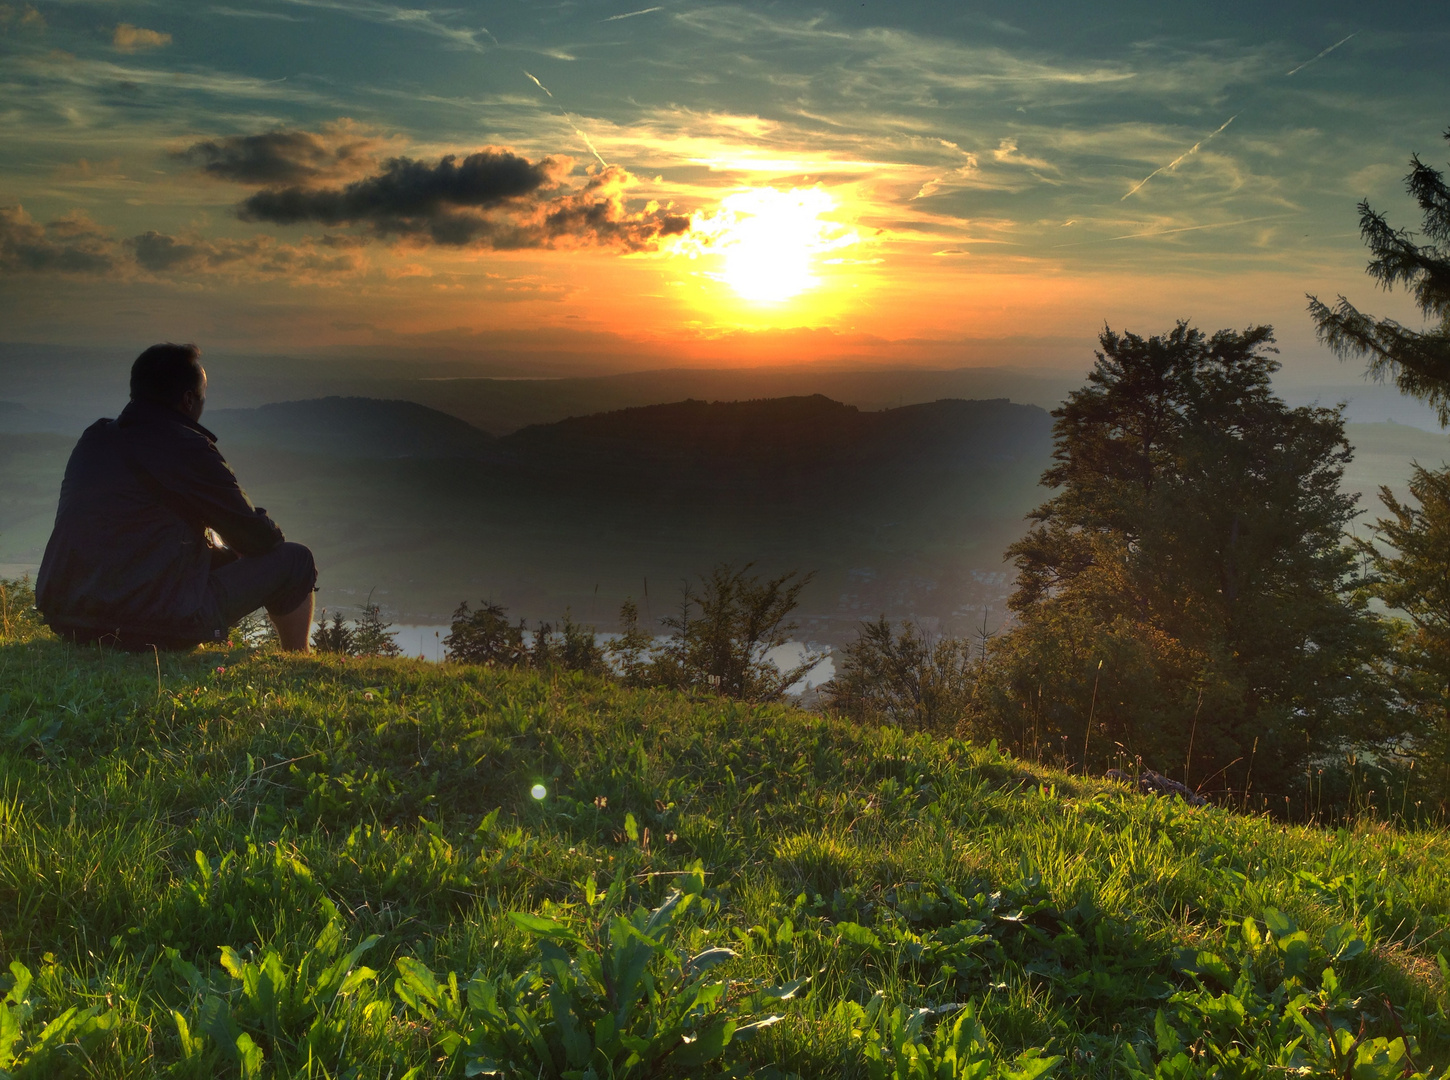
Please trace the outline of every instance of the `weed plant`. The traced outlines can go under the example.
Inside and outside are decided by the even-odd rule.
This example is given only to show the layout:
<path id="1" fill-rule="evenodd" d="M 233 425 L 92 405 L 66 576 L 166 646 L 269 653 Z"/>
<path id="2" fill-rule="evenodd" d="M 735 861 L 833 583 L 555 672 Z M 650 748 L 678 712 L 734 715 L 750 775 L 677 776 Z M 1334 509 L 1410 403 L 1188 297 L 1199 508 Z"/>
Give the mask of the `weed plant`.
<path id="1" fill-rule="evenodd" d="M 54 642 L 29 627 L 0 642 L 0 972 L 0 1072 L 11 1076 L 411 1078 L 450 1076 L 1108 1077 L 1437 1076 L 1450 1060 L 1450 1022 L 1444 1017 L 1450 840 L 1439 830 L 1400 831 L 1368 820 L 1334 831 L 1153 798 L 1019 761 L 986 746 L 706 695 L 631 688 L 583 673 L 227 650 L 130 655 Z"/>

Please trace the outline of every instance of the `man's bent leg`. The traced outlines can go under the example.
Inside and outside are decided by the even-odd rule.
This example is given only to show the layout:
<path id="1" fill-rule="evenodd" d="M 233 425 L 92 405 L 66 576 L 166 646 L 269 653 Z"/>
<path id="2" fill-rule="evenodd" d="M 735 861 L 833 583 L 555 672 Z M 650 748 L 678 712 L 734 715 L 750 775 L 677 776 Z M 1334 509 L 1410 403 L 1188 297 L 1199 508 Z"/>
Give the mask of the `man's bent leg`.
<path id="1" fill-rule="evenodd" d="M 281 615 L 269 613 L 269 617 L 276 630 L 280 644 L 284 650 L 305 653 L 311 652 L 309 638 L 314 609 L 314 594 L 309 592 L 301 604 L 291 611 Z"/>
<path id="2" fill-rule="evenodd" d="M 212 571 L 211 588 L 219 614 L 225 625 L 231 625 L 250 612 L 264 606 L 277 632 L 281 646 L 290 651 L 306 652 L 313 609 L 313 590 L 316 579 L 316 569 L 310 550 L 301 544 L 283 542 L 266 554 L 240 559 Z"/>

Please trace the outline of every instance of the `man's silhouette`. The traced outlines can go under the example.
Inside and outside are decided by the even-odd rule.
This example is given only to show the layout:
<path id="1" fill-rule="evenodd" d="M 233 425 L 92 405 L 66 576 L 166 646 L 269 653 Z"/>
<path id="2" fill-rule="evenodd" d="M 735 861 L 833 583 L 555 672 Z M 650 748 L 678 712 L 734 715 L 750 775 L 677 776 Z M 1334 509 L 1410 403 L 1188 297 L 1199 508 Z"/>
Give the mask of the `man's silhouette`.
<path id="1" fill-rule="evenodd" d="M 195 345 L 159 344 L 145 350 L 131 367 L 130 402 L 116 420 L 100 419 L 85 431 L 68 460 L 56 520 L 36 582 L 37 606 L 52 629 L 76 641 L 111 640 L 125 648 L 188 648 L 205 641 L 225 640 L 228 628 L 259 607 L 266 607 L 284 649 L 306 652 L 312 615 L 316 571 L 310 549 L 288 541 L 263 509 L 253 506 L 215 444 L 215 436 L 199 424 L 208 382 Z M 209 530 L 228 546 L 212 547 Z"/>

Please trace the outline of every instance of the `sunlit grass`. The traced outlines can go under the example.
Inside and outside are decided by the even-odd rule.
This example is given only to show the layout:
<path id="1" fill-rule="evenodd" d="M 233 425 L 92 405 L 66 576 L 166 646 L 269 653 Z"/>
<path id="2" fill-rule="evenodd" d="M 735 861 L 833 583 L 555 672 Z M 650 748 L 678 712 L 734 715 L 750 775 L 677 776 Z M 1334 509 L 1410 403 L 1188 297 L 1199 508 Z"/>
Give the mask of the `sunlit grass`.
<path id="1" fill-rule="evenodd" d="M 1227 923 L 1281 908 L 1315 937 L 1348 920 L 1371 947 L 1336 968 L 1370 1007 L 1385 993 L 1421 1044 L 1420 1067 L 1450 1059 L 1439 954 L 1450 922 L 1450 843 L 1441 831 L 1400 832 L 1369 821 L 1335 832 L 1146 798 L 1016 761 L 987 747 L 844 724 L 787 708 L 625 689 L 584 677 L 368 661 L 233 654 L 123 656 L 41 640 L 0 646 L 0 967 L 18 960 L 34 973 L 40 1024 L 72 1006 L 114 1011 L 115 1027 L 90 1037 L 94 1076 L 207 1075 L 232 1068 L 205 1035 L 190 1059 L 171 1010 L 200 1030 L 210 996 L 241 1009 L 238 984 L 220 966 L 223 945 L 247 959 L 272 947 L 295 965 L 336 925 L 348 947 L 380 934 L 364 961 L 381 974 L 337 1008 L 353 1034 L 328 1060 L 309 1062 L 305 1029 L 251 1033 L 274 1075 L 441 1075 L 429 1030 L 389 995 L 398 958 L 416 957 L 436 972 L 501 974 L 521 971 L 533 948 L 505 913 L 577 902 L 582 881 L 626 876 L 639 903 L 658 903 L 674 872 L 702 859 L 719 916 L 686 929 L 693 942 L 730 943 L 741 955 L 724 969 L 731 980 L 759 985 L 809 977 L 809 991 L 785 1005 L 786 1020 L 748 1046 L 747 1061 L 816 1076 L 859 1075 L 859 1051 L 835 1011 L 839 1001 L 935 1004 L 975 997 L 988 1031 L 1005 1054 L 1038 1045 L 1067 1056 L 1071 1075 L 1120 1075 L 1113 1056 L 1134 1040 L 1153 1042 L 1155 999 L 1143 987 L 1188 985 L 1173 963 L 1183 946 L 1219 947 Z M 1038 952 L 979 950 L 980 965 L 954 979 L 915 955 L 928 926 L 901 915 L 922 888 L 975 896 L 1002 890 L 1084 915 L 1099 938 L 1081 957 L 1059 941 Z M 1077 972 L 1102 969 L 1100 983 L 1071 982 Z"/>

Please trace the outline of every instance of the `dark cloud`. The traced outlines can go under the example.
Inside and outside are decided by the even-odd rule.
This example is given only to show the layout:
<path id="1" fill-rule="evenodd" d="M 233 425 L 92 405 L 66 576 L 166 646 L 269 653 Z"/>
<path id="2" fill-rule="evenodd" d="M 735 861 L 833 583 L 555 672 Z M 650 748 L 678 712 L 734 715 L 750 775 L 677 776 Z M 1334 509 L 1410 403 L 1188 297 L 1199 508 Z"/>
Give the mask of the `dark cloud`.
<path id="1" fill-rule="evenodd" d="M 258 277 L 333 275 L 357 272 L 365 268 L 363 261 L 352 249 L 357 245 L 328 237 L 310 238 L 297 245 L 281 244 L 271 237 L 257 237 L 244 240 L 209 240 L 196 235 L 179 237 L 152 230 L 123 241 L 123 246 L 141 269 L 159 275 L 222 273 Z"/>
<path id="2" fill-rule="evenodd" d="M 43 225 L 34 221 L 20 205 L 0 206 L 0 273 L 55 273 L 92 276 L 109 274 L 118 268 L 118 260 L 114 240 L 99 226 L 81 214 L 72 214 Z"/>
<path id="3" fill-rule="evenodd" d="M 219 179 L 260 186 L 307 184 L 357 171 L 371 164 L 381 141 L 365 130 L 349 124 L 339 124 L 320 133 L 298 130 L 279 130 L 252 135 L 233 136 L 197 142 L 177 155 L 199 166 L 202 172 Z"/>
<path id="4" fill-rule="evenodd" d="M 203 253 L 197 245 L 184 242 L 175 237 L 154 231 L 148 231 L 125 242 L 132 252 L 137 263 L 145 269 L 155 272 L 164 272 L 195 262 Z"/>
<path id="5" fill-rule="evenodd" d="M 320 186 L 304 183 L 268 187 L 239 203 L 238 214 L 243 220 L 288 225 L 304 223 L 364 227 L 377 237 L 401 237 L 446 246 L 478 246 L 507 249 L 594 245 L 638 251 L 689 228 L 689 217 L 663 211 L 654 204 L 633 212 L 626 204 L 625 191 L 635 180 L 627 171 L 613 166 L 590 174 L 581 187 L 570 190 L 565 183 L 573 164 L 570 159 L 546 157 L 532 162 L 508 149 L 488 148 L 463 157 L 448 155 L 433 163 L 398 156 L 385 162 L 378 172 L 343 186 Z"/>
<path id="6" fill-rule="evenodd" d="M 271 236 L 212 240 L 196 235 L 176 236 L 152 230 L 123 240 L 78 213 L 44 224 L 34 221 L 20 205 L 0 206 L 0 276 L 45 275 L 123 279 L 220 275 L 236 279 L 279 278 L 321 281 L 361 272 L 367 268 L 356 237 L 308 237 L 294 244 L 283 244 Z"/>
<path id="7" fill-rule="evenodd" d="M 367 223 L 379 234 L 433 232 L 438 243 L 468 243 L 468 227 L 455 219 L 455 210 L 489 208 L 527 196 L 554 184 L 559 165 L 549 157 L 534 163 L 507 150 L 490 148 L 459 159 L 449 154 L 434 165 L 401 156 L 387 161 L 381 172 L 339 188 L 313 188 L 297 186 L 261 191 L 242 202 L 238 214 L 245 220 L 289 224 L 316 222 L 330 225 Z"/>

